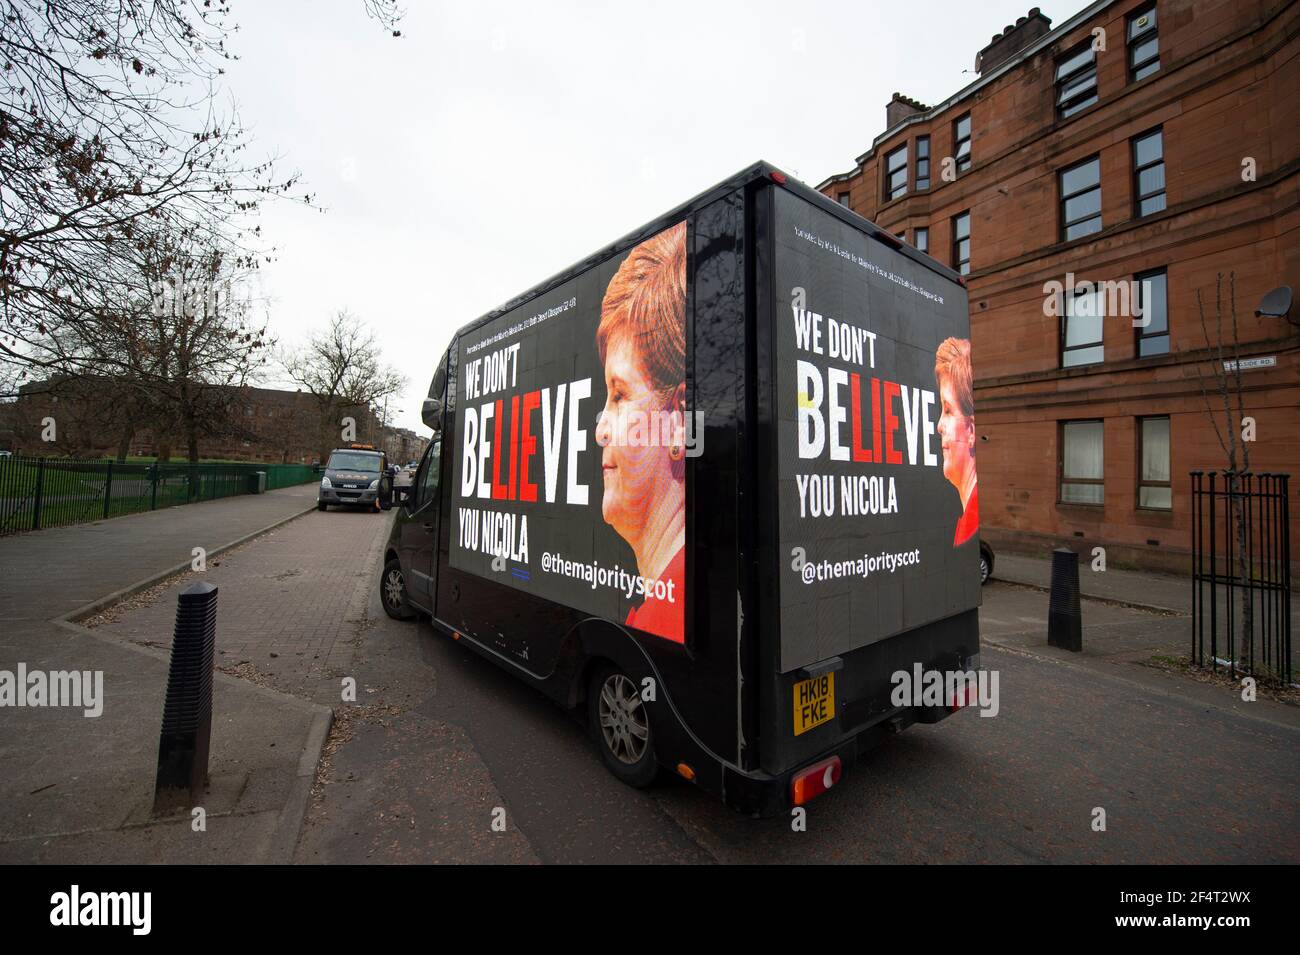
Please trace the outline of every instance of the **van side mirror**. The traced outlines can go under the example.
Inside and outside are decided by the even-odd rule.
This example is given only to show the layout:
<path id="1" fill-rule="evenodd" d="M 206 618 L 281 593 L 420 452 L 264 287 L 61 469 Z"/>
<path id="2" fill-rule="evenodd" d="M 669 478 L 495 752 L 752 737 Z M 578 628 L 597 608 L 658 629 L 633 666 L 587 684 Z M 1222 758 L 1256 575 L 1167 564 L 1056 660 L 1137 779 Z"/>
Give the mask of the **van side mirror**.
<path id="1" fill-rule="evenodd" d="M 422 420 L 433 432 L 435 437 L 439 436 L 441 432 L 444 403 L 441 398 L 429 397 L 424 400 L 422 408 Z"/>

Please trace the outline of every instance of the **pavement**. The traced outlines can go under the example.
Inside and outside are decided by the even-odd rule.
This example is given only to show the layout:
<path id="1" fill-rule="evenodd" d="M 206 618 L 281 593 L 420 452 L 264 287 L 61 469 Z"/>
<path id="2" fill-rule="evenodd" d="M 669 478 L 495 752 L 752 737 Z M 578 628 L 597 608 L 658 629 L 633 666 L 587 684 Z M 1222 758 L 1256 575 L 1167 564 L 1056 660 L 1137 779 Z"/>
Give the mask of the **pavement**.
<path id="1" fill-rule="evenodd" d="M 1080 592 L 1082 596 L 1139 608 L 1186 614 L 1190 613 L 1193 588 L 1190 578 L 1118 569 L 1094 570 L 1086 556 L 1080 559 Z M 1000 552 L 995 555 L 994 575 L 996 579 L 1044 589 L 1050 588 L 1052 565 L 1050 553 L 1041 558 Z"/>
<path id="2" fill-rule="evenodd" d="M 1009 622 L 997 611 L 981 615 L 983 640 L 1006 640 L 1008 645 L 1024 649 L 1034 645 L 1055 656 L 1062 654 L 1084 660 L 1103 659 L 1143 663 L 1154 657 L 1189 659 L 1193 651 L 1191 614 L 1194 592 L 1191 578 L 1119 569 L 1093 569 L 1090 560 L 1080 557 L 1079 582 L 1085 635 L 1083 650 L 1079 655 L 1046 647 L 1044 640 L 1052 567 L 1050 552 L 1042 558 L 1006 553 L 995 555 L 994 580 L 1043 592 L 1041 602 L 1022 623 L 1033 622 L 1032 628 L 1012 628 L 1014 636 L 989 637 Z M 1219 640 L 1224 642 L 1229 604 L 1225 587 L 1218 587 Z M 1292 681 L 1300 681 L 1300 642 L 1292 640 Z M 1292 633 L 1300 633 L 1300 601 L 1293 597 L 1291 615 Z M 1202 591 L 1202 613 L 1209 618 L 1209 586 Z M 1210 652 L 1209 628 L 1203 621 L 1204 653 Z M 1136 617 L 1123 611 L 1132 609 L 1145 615 Z M 1257 629 L 1257 649 L 1262 646 L 1262 637 Z M 1134 620 L 1142 620 L 1142 626 L 1131 626 Z M 1238 646 L 1241 656 L 1247 648 Z"/>
<path id="3" fill-rule="evenodd" d="M 380 560 L 394 515 L 335 508 L 326 513 L 312 512 L 227 553 L 201 576 L 221 589 L 216 663 L 219 670 L 334 710 L 335 724 L 325 746 L 294 860 L 309 863 L 428 862 L 532 862 L 536 860 L 457 715 L 451 720 L 430 708 L 441 687 L 416 624 L 387 619 L 377 598 Z M 199 575 L 186 574 L 87 621 L 97 635 L 147 645 L 168 632 L 178 594 Z"/>
<path id="4" fill-rule="evenodd" d="M 104 704 L 100 717 L 86 717 L 82 708 L 0 708 L 0 862 L 277 862 L 291 859 L 331 716 L 329 709 L 225 674 L 216 674 L 209 789 L 204 797 L 205 829 L 189 812 L 160 819 L 152 817 L 153 790 L 171 630 L 170 619 L 147 646 L 104 636 L 72 622 L 192 563 L 194 547 L 205 548 L 209 565 L 218 563 L 223 548 L 313 509 L 315 489 L 310 485 L 253 496 L 242 496 L 0 539 L 0 621 L 0 670 L 86 670 L 103 672 Z"/>

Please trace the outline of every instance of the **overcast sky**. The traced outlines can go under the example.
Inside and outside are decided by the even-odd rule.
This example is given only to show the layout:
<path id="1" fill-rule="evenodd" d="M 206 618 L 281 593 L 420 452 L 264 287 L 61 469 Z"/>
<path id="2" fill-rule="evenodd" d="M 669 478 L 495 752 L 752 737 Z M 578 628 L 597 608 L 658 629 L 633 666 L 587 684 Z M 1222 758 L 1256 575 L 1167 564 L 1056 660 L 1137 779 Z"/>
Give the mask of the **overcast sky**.
<path id="1" fill-rule="evenodd" d="M 756 160 L 765 159 L 812 185 L 848 168 L 884 128 L 884 108 L 894 90 L 933 104 L 974 80 L 974 54 L 997 32 L 1028 11 L 1031 0 L 947 0 L 803 2 L 504 3 L 409 0 L 399 39 L 365 16 L 362 0 L 234 0 L 238 62 L 229 69 L 229 88 L 260 150 L 280 155 L 327 211 L 274 202 L 263 209 L 263 231 L 280 252 L 261 277 L 274 333 L 287 345 L 299 341 L 340 308 L 352 311 L 380 333 L 387 357 L 408 378 L 395 421 L 425 434 L 418 413 L 434 367 L 455 329 Z M 1041 7 L 1057 26 L 1087 4 L 1070 0 Z"/>

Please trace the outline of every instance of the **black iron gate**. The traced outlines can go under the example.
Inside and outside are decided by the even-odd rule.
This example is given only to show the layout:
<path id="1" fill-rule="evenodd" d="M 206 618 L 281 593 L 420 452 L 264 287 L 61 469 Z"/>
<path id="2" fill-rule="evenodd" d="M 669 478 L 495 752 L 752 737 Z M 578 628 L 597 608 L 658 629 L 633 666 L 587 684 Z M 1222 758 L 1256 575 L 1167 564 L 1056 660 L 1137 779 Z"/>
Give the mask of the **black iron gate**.
<path id="1" fill-rule="evenodd" d="M 1271 682 L 1291 683 L 1291 602 L 1288 474 L 1192 471 L 1192 571 L 1194 591 L 1192 605 L 1192 661 L 1215 670 L 1225 667 L 1234 680 L 1240 673 Z"/>

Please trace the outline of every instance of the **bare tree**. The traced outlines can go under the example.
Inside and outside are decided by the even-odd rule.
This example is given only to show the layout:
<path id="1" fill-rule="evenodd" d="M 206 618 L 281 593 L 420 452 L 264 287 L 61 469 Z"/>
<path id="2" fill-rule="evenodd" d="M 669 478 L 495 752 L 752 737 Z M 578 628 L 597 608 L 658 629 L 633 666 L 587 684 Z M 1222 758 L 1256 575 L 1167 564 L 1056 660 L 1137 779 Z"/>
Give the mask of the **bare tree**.
<path id="1" fill-rule="evenodd" d="M 236 436 L 247 432 L 239 413 L 238 390 L 251 383 L 270 359 L 274 342 L 268 338 L 266 321 L 254 315 L 254 303 L 240 296 L 241 273 L 221 249 L 181 246 L 154 260 L 149 274 L 153 291 L 148 340 L 141 343 L 140 381 L 157 406 L 173 417 L 186 444 L 188 461 L 197 462 L 199 439 L 211 436 Z"/>
<path id="2" fill-rule="evenodd" d="M 314 398 L 319 414 L 318 438 L 323 461 L 331 447 L 343 416 L 349 410 L 379 408 L 405 386 L 405 378 L 383 361 L 382 351 L 374 333 L 346 310 L 334 315 L 325 329 L 311 336 L 304 346 L 283 356 L 282 363 L 286 374 Z"/>
<path id="3" fill-rule="evenodd" d="M 1206 410 L 1225 458 L 1225 481 L 1235 529 L 1237 564 L 1234 573 L 1244 586 L 1249 584 L 1250 567 L 1248 561 L 1245 486 L 1243 477 L 1250 468 L 1250 442 L 1246 440 L 1247 418 L 1245 411 L 1234 271 L 1227 274 L 1228 292 L 1226 306 L 1229 327 L 1225 328 L 1224 274 L 1216 274 L 1214 309 L 1214 329 L 1212 337 L 1201 289 L 1196 290 L 1197 306 L 1205 347 L 1210 356 L 1208 376 L 1198 368 L 1198 377 Z M 1254 590 L 1248 586 L 1239 605 L 1241 633 L 1246 639 L 1254 639 Z M 1218 555 L 1211 555 L 1212 563 Z"/>
<path id="4" fill-rule="evenodd" d="M 297 195 L 298 176 L 277 174 L 275 159 L 250 159 L 250 141 L 232 107 L 219 109 L 219 79 L 234 56 L 227 45 L 234 31 L 228 0 L 0 0 L 0 364 L 17 365 L 19 382 L 34 370 L 71 374 L 121 373 L 92 362 L 101 356 L 75 348 L 90 337 L 85 326 L 111 321 L 121 284 L 134 278 L 130 257 L 146 252 L 159 235 L 256 259 L 260 237 L 254 216 L 261 200 L 286 194 L 310 203 L 309 195 Z M 404 12 L 394 0 L 362 0 L 367 14 L 393 33 Z"/>
<path id="5" fill-rule="evenodd" d="M 401 31 L 397 29 L 399 22 L 404 18 L 406 10 L 394 0 L 363 0 L 366 12 L 369 17 L 379 22 L 382 26 L 391 31 L 392 36 L 401 37 Z"/>
<path id="6" fill-rule="evenodd" d="M 1250 466 L 1248 442 L 1242 440 L 1242 422 L 1245 416 L 1240 355 L 1240 341 L 1235 289 L 1235 271 L 1228 274 L 1228 308 L 1231 329 L 1224 328 L 1223 273 L 1216 275 L 1214 310 L 1215 332 L 1212 340 L 1206 317 L 1202 291 L 1198 288 L 1196 294 L 1200 323 L 1206 348 L 1212 355 L 1210 375 L 1199 374 L 1203 399 L 1230 472 L 1248 471 Z M 1213 383 L 1216 398 L 1211 402 L 1208 381 Z M 1231 354 L 1231 358 L 1225 357 L 1225 345 Z M 1214 406 L 1220 404 L 1221 412 Z"/>
<path id="7" fill-rule="evenodd" d="M 231 55 L 226 44 L 232 30 L 227 0 L 0 0 L 0 182 L 0 355 L 9 361 L 68 372 L 82 371 L 60 347 L 57 332 L 108 317 L 101 312 L 118 296 L 116 286 L 131 271 L 125 261 L 164 233 L 183 237 L 192 244 L 229 247 L 234 238 L 254 239 L 258 227 L 244 227 L 262 199 L 294 190 L 296 176 L 277 177 L 273 160 L 248 161 L 249 142 L 232 111 L 225 117 L 217 111 L 217 81 Z"/>

